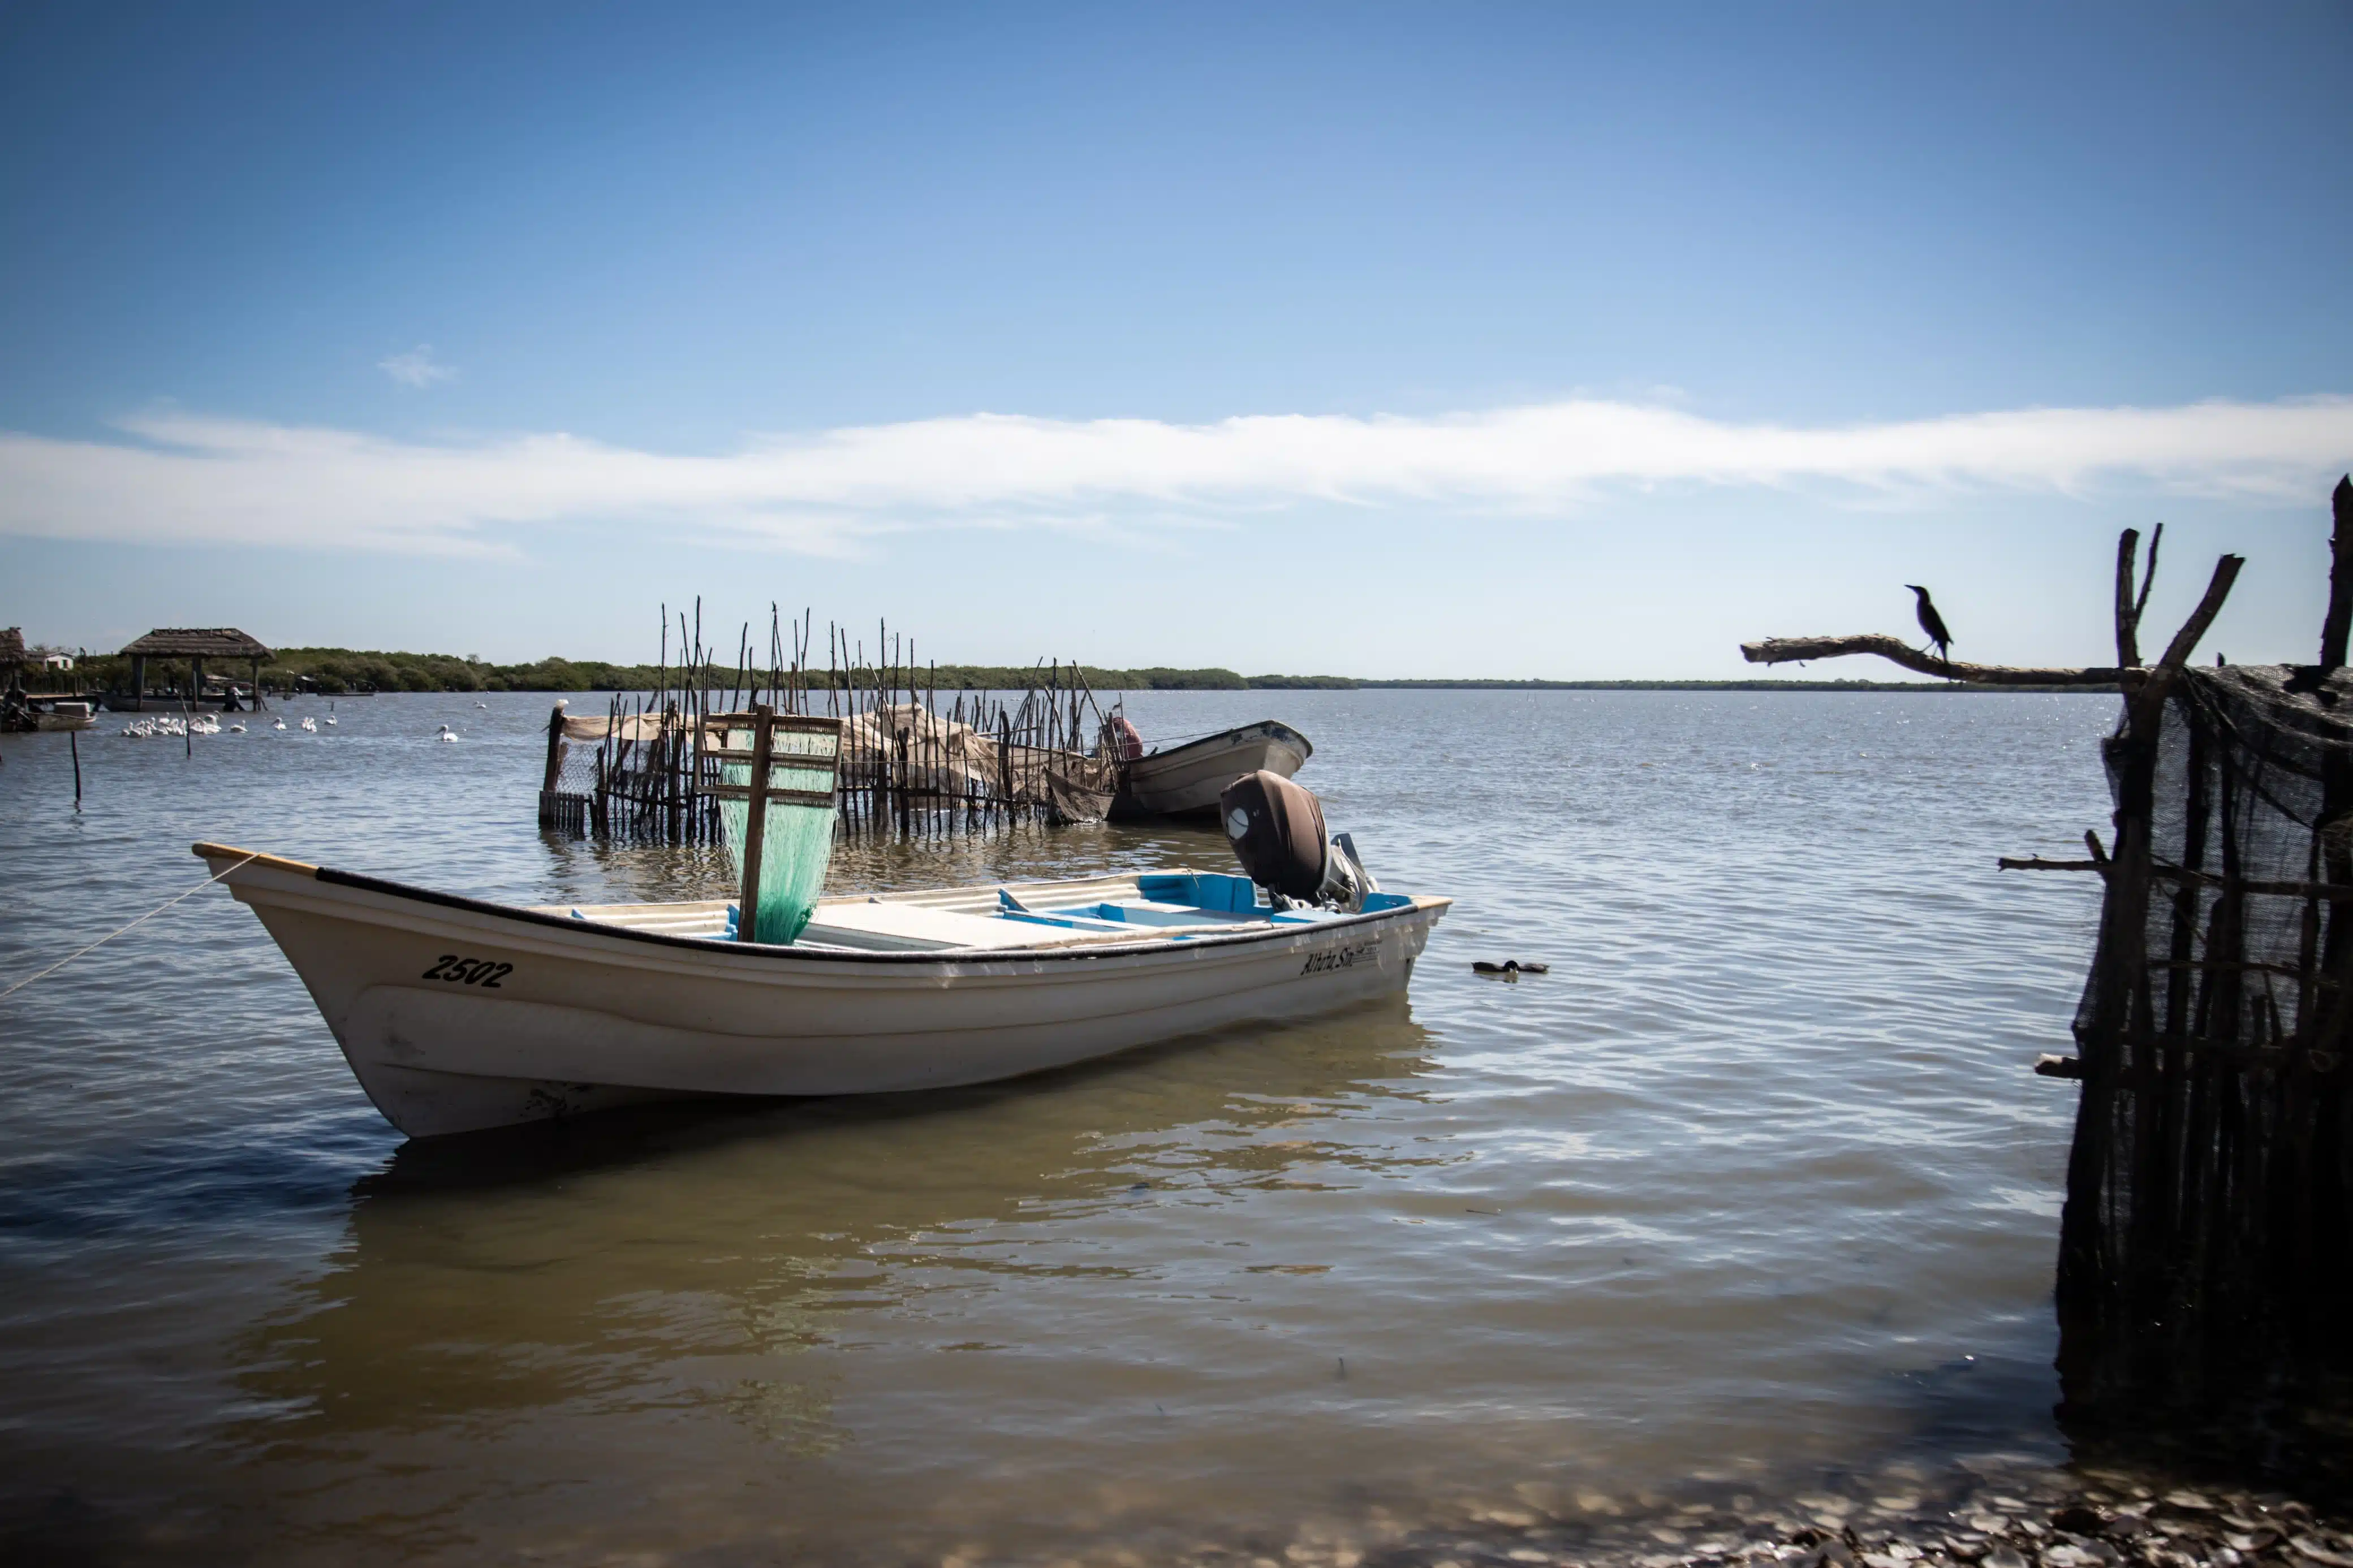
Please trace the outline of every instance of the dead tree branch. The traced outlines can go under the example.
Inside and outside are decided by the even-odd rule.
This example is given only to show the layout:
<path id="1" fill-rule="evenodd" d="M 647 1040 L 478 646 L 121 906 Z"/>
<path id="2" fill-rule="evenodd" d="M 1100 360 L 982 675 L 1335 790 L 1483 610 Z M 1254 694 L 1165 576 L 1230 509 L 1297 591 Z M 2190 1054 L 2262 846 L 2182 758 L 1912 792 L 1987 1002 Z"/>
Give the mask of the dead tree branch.
<path id="1" fill-rule="evenodd" d="M 2133 603 L 2136 555 L 2139 534 L 2137 529 L 2126 528 L 2119 535 L 2115 576 L 2115 632 L 2118 666 L 2137 666 L 2139 662 L 2137 640 L 2137 618 Z"/>
<path id="2" fill-rule="evenodd" d="M 2154 580 L 2162 537 L 2163 523 L 2159 521 L 2151 536 L 2147 563 L 2139 582 L 2137 595 L 2134 591 L 2135 562 L 2139 536 L 2137 529 L 2125 529 L 2119 538 L 2115 594 L 2115 615 L 2118 664 L 2128 668 L 2140 665 L 2137 634 Z"/>
<path id="3" fill-rule="evenodd" d="M 2172 639 L 2159 661 L 2160 668 L 2177 668 L 2184 664 L 2215 618 L 2245 562 L 2242 557 L 2227 553 L 2221 557 L 2200 604 Z"/>
<path id="4" fill-rule="evenodd" d="M 2183 665 L 2217 616 L 2244 562 L 2241 556 L 2221 556 L 2200 603 L 2170 641 L 2155 671 L 2131 665 L 2110 668 L 2041 668 L 1981 665 L 1941 659 L 1888 634 L 1768 639 L 1741 646 L 1746 662 L 1770 665 L 1863 654 L 1873 655 L 1920 673 L 1966 683 L 1999 686 L 2119 687 L 2152 703 L 2169 682 L 2170 672 Z M 2120 541 L 2118 605 L 2120 653 L 2137 625 L 2148 591 L 2146 578 L 2126 620 L 2125 585 L 2129 582 L 2130 546 Z M 2155 567 L 2155 539 L 2148 565 Z"/>
<path id="5" fill-rule="evenodd" d="M 1921 673 L 1973 684 L 2042 686 L 2045 685 L 2112 686 L 2138 678 L 2137 669 L 2003 667 L 1944 660 L 1915 648 L 1898 637 L 1885 634 L 1861 634 L 1842 637 L 1771 638 L 1741 646 L 1746 662 L 1769 665 L 1862 654 L 1875 655 Z"/>

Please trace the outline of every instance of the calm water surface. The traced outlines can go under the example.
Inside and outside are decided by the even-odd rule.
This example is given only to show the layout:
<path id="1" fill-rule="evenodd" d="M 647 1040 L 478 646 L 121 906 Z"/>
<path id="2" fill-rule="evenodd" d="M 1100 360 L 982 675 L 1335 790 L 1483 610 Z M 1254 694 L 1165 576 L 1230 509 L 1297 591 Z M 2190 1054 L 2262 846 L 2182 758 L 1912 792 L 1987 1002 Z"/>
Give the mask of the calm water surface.
<path id="1" fill-rule="evenodd" d="M 362 1097 L 303 990 L 250 914 L 212 889 L 0 1005 L 0 1540 L 115 1557 L 323 1562 L 1021 1558 L 1286 1539 L 1314 1521 L 1440 1518 L 1519 1500 L 1579 1495 L 1634 1509 L 1707 1486 L 1793 1489 L 1847 1468 L 1939 1467 L 1992 1452 L 2057 1458 L 2050 1287 L 2071 1092 L 2028 1069 L 2064 1041 L 2097 907 L 2076 879 L 1997 874 L 1998 853 L 2068 852 L 2107 812 L 2096 747 L 2114 699 L 2046 696 L 1257 692 L 1131 698 L 1147 737 L 1281 716 L 1317 742 L 1303 774 L 1388 886 L 1455 896 L 1405 999 L 1311 1023 L 1231 1033 L 1008 1086 L 886 1100 L 660 1110 L 437 1144 L 405 1144 Z M 532 824 L 546 698 L 394 696 L 338 701 L 333 729 L 164 741 L 83 735 L 86 808 L 75 814 L 65 736 L 0 737 L 0 974 L 12 979 L 202 879 L 187 843 L 208 837 L 452 889 L 534 902 L 713 895 L 727 879 L 707 853 L 610 849 L 541 837 Z M 942 850 L 842 853 L 831 886 L 881 888 L 1229 858 L 1216 833 L 1085 827 Z M 1475 979 L 1472 958 L 1548 961 L 1543 980 Z"/>

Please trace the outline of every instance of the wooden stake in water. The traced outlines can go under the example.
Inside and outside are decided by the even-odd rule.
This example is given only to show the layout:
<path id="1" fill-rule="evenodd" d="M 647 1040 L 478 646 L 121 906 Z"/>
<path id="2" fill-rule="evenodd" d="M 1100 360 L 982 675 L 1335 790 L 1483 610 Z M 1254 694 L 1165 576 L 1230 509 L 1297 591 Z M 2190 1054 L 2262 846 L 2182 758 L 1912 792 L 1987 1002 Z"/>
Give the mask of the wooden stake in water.
<path id="1" fill-rule="evenodd" d="M 82 798 L 82 782 L 79 763 L 78 742 L 78 731 L 69 731 L 69 748 L 72 757 L 75 791 L 74 796 L 76 810 L 80 810 Z"/>

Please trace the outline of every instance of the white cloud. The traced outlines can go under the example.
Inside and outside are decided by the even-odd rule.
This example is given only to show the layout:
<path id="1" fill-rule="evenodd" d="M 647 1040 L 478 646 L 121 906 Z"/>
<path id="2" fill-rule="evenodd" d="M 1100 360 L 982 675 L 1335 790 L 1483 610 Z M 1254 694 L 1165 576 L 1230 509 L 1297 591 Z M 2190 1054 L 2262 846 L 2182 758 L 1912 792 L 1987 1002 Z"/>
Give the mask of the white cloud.
<path id="1" fill-rule="evenodd" d="M 1191 426 L 1135 418 L 1073 422 L 980 414 L 756 440 L 720 456 L 664 454 L 543 433 L 473 442 L 425 442 L 170 412 L 123 421 L 120 438 L 78 441 L 0 432 L 0 533 L 83 539 L 240 542 L 443 551 L 512 550 L 515 530 L 603 520 L 807 552 L 838 552 L 869 533 L 926 527 L 1141 528 L 1322 503 L 1369 508 L 1438 506 L 1539 516 L 1562 514 L 1614 489 L 1670 486 L 1822 488 L 1828 499 L 1880 498 L 1978 486 L 2078 494 L 2117 484 L 2307 505 L 2353 458 L 2353 397 L 2325 396 L 2262 404 L 2211 402 L 2165 408 L 2028 409 L 1892 423 L 1809 427 L 1715 421 L 1680 408 L 1588 399 L 1429 417 L 1252 416 Z"/>
<path id="2" fill-rule="evenodd" d="M 427 388 L 438 382 L 454 379 L 458 373 L 456 368 L 435 361 L 431 345 L 420 343 L 414 349 L 392 355 L 379 362 L 377 366 L 396 381 L 417 389 Z"/>

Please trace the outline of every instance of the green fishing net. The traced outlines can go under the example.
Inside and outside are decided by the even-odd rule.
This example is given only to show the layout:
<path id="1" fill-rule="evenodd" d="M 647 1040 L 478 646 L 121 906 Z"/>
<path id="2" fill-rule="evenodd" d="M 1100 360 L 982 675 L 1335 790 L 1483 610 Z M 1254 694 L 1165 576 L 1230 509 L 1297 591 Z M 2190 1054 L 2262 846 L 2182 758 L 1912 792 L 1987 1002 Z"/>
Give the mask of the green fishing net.
<path id="1" fill-rule="evenodd" d="M 834 837 L 835 808 L 770 801 L 767 805 L 755 910 L 741 910 L 738 922 L 754 921 L 752 941 L 787 945 L 806 928 L 821 890 Z M 838 735 L 779 730 L 772 731 L 771 788 L 830 792 L 834 785 Z M 719 802 L 730 858 L 739 887 L 742 876 L 742 849 L 748 823 L 749 803 L 729 799 Z M 750 750 L 754 737 L 749 725 L 729 728 L 725 744 L 732 749 Z M 736 785 L 750 782 L 749 763 L 723 763 L 723 781 Z M 810 766 L 792 766 L 795 755 L 811 758 Z"/>

